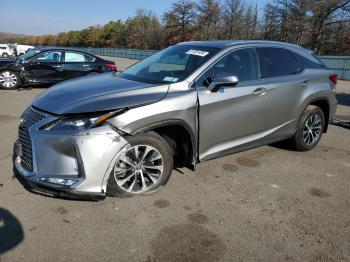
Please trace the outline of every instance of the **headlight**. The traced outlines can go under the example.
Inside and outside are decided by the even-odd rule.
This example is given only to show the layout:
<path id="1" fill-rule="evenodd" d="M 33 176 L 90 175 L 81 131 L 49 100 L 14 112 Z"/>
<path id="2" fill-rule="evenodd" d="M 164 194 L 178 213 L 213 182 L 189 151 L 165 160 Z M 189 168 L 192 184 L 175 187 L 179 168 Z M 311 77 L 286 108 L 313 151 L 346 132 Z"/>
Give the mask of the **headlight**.
<path id="1" fill-rule="evenodd" d="M 115 111 L 105 114 L 101 116 L 87 117 L 65 117 L 55 121 L 51 123 L 43 128 L 45 130 L 85 130 L 102 125 L 108 119 L 124 112 L 124 109 L 116 111 Z"/>

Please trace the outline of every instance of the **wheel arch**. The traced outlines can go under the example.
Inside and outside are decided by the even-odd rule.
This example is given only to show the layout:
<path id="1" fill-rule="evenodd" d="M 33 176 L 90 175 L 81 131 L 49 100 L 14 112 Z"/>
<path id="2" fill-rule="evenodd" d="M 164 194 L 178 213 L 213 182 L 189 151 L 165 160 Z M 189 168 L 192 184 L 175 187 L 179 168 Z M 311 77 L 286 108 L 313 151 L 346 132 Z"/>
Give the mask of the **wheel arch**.
<path id="1" fill-rule="evenodd" d="M 325 97 L 321 97 L 323 98 L 316 98 L 310 101 L 305 108 L 310 105 L 313 105 L 318 107 L 323 111 L 325 119 L 325 124 L 324 128 L 323 133 L 326 133 L 328 129 L 329 123 L 330 105 L 330 104 L 327 98 Z"/>
<path id="2" fill-rule="evenodd" d="M 183 120 L 177 119 L 172 119 L 170 120 L 166 120 L 154 123 L 137 129 L 132 132 L 131 135 L 134 135 L 139 133 L 152 131 L 157 133 L 165 139 L 173 150 L 174 160 L 177 160 L 176 164 L 187 167 L 193 170 L 195 169 L 195 165 L 197 161 L 197 140 L 194 132 L 190 126 Z M 183 156 L 183 159 L 180 158 Z"/>

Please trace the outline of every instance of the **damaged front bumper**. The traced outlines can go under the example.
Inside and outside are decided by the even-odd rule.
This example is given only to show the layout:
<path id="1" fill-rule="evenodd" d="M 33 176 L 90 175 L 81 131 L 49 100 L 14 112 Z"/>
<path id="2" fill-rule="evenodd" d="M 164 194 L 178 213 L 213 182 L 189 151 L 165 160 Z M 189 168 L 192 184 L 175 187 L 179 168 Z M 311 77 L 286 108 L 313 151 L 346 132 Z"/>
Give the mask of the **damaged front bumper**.
<path id="1" fill-rule="evenodd" d="M 112 126 L 106 125 L 83 131 L 64 131 L 42 130 L 39 128 L 56 119 L 52 116 L 46 115 L 41 120 L 29 127 L 26 133 L 28 138 L 20 132 L 19 139 L 16 143 L 15 152 L 14 165 L 21 178 L 23 178 L 32 191 L 50 195 L 83 197 L 88 196 L 97 197 L 101 197 L 105 196 L 109 175 L 113 169 L 113 163 L 119 151 L 128 143 Z"/>

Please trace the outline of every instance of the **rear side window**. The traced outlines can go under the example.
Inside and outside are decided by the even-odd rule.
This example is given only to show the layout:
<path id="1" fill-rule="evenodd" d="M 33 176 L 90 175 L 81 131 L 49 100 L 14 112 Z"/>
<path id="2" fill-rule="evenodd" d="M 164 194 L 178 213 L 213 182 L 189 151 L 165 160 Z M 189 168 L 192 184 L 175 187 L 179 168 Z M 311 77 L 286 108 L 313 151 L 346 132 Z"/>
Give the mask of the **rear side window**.
<path id="1" fill-rule="evenodd" d="M 314 54 L 313 56 L 316 61 L 312 61 L 309 59 L 301 55 L 294 53 L 293 53 L 294 55 L 302 66 L 304 67 L 302 68 L 313 69 L 321 69 L 326 68 L 324 64 L 320 61 L 319 60 Z"/>
<path id="2" fill-rule="evenodd" d="M 86 61 L 86 57 L 82 54 L 73 52 L 65 52 L 65 62 L 84 62 Z"/>
<path id="3" fill-rule="evenodd" d="M 280 48 L 257 48 L 258 55 L 259 59 L 260 69 L 261 78 L 266 78 L 282 76 L 290 75 L 298 73 L 300 70 L 297 62 L 295 58 L 290 51 Z"/>

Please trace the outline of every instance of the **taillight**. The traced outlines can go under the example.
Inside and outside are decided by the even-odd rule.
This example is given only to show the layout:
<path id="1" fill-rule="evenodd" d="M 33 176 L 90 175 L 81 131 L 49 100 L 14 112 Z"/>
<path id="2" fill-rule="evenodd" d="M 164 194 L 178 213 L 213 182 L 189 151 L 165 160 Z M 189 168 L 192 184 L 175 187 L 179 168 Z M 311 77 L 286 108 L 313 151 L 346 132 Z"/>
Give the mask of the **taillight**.
<path id="1" fill-rule="evenodd" d="M 338 79 L 338 77 L 335 73 L 335 75 L 332 75 L 328 78 L 335 84 L 336 84 Z"/>
<path id="2" fill-rule="evenodd" d="M 116 65 L 112 64 L 106 64 L 105 66 L 113 71 L 117 71 L 117 69 Z"/>

